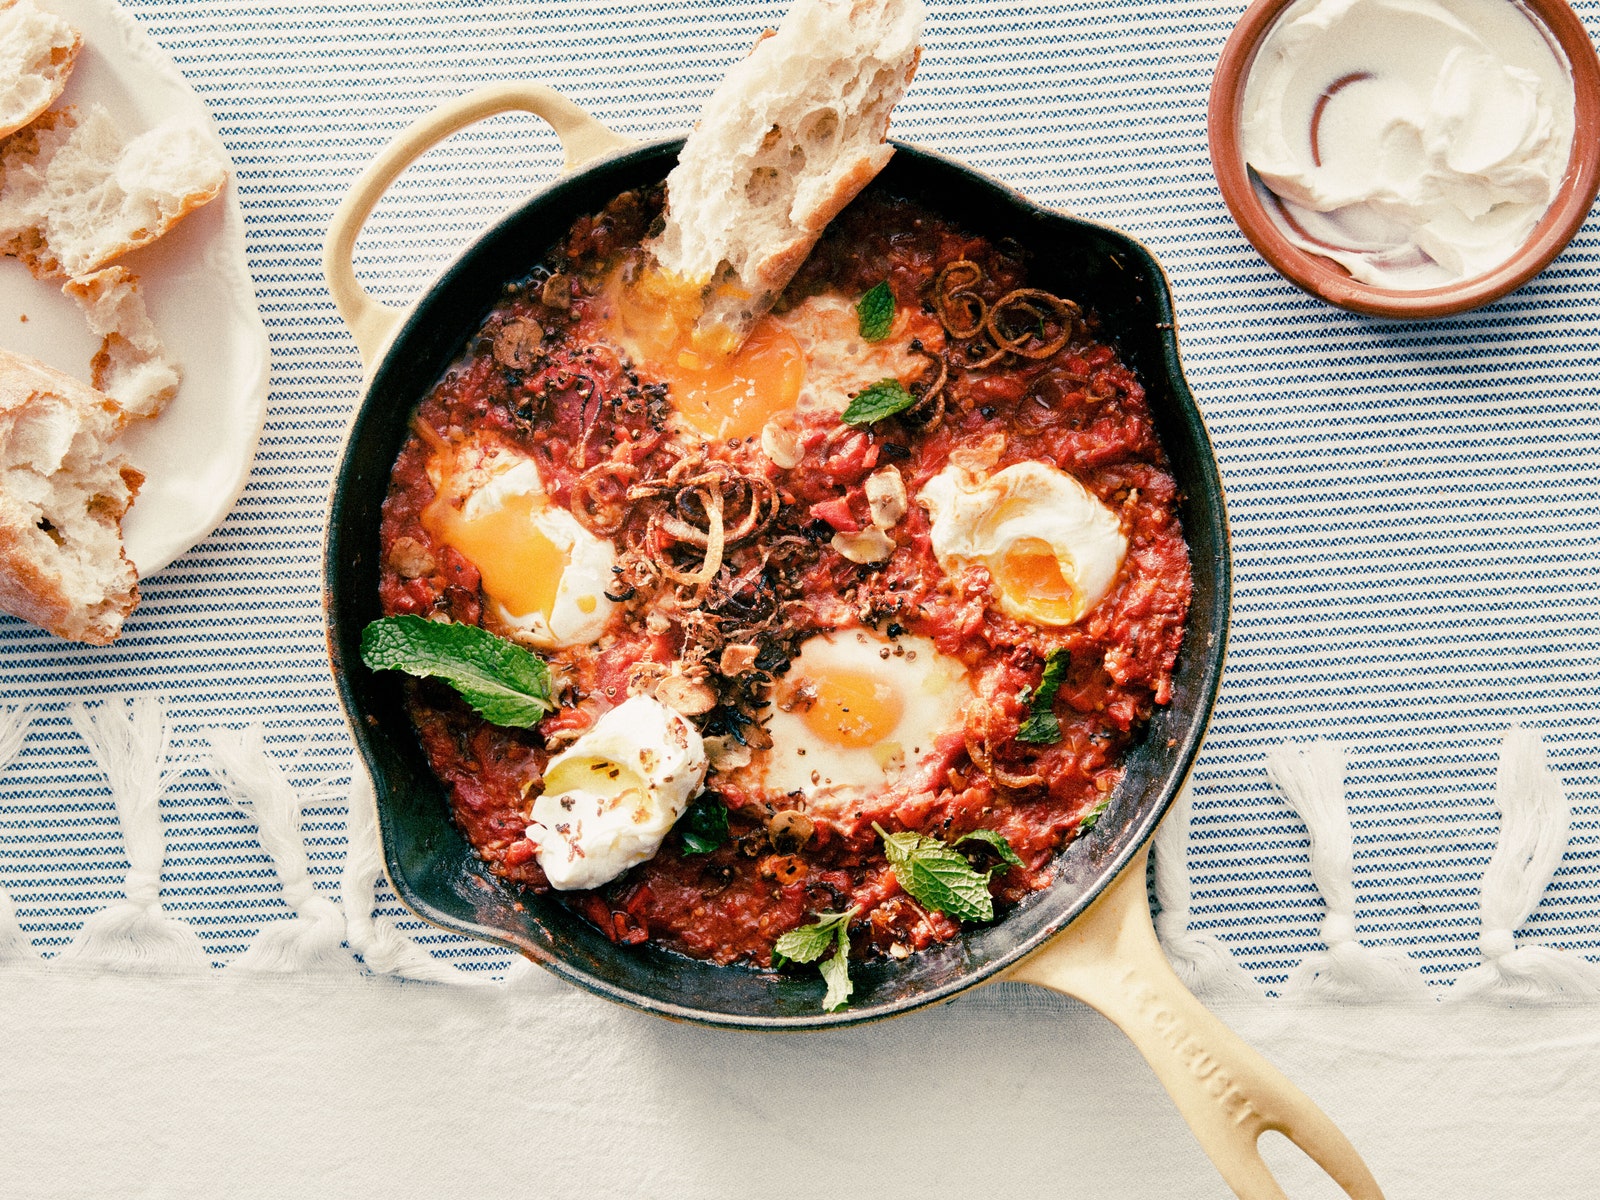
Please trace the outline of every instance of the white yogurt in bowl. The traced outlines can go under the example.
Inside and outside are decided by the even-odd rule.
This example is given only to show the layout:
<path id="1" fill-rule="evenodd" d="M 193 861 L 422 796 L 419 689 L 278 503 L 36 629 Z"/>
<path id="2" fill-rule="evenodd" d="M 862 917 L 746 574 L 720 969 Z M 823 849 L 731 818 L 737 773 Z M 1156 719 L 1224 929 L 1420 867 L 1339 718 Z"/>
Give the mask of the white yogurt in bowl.
<path id="1" fill-rule="evenodd" d="M 1514 0 L 1300 0 L 1285 10 L 1264 39 L 1246 80 L 1240 126 L 1241 147 L 1269 213 L 1292 244 L 1342 264 L 1357 281 L 1398 290 L 1431 289 L 1476 278 L 1502 265 L 1520 249 L 1556 197 L 1572 157 L 1575 105 L 1573 74 L 1566 57 L 1538 22 Z"/>

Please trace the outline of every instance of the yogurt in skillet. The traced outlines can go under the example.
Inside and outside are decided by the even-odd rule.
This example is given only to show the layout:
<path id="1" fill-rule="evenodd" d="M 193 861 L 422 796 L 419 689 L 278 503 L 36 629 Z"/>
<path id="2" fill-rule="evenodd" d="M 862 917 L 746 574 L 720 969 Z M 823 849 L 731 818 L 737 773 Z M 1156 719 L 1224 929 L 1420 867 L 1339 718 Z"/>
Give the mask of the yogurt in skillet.
<path id="1" fill-rule="evenodd" d="M 1514 0 L 1301 0 L 1286 10 L 1264 40 L 1246 83 L 1241 136 L 1245 159 L 1268 190 L 1268 209 L 1294 244 L 1340 263 L 1357 279 L 1376 286 L 1416 291 L 1485 275 L 1513 256 L 1551 205 L 1569 163 L 1574 132 L 1574 91 L 1570 66 L 1543 28 Z"/>

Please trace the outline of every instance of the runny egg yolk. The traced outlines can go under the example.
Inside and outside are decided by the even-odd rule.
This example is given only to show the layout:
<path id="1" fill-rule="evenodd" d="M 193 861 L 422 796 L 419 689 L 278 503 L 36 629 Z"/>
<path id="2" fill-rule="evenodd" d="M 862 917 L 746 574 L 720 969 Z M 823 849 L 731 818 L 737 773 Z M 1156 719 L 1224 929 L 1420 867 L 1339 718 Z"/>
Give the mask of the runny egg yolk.
<path id="1" fill-rule="evenodd" d="M 548 619 L 552 616 L 562 575 L 567 565 L 567 556 L 532 524 L 532 516 L 545 502 L 539 495 L 511 494 L 495 507 L 469 517 L 445 494 L 431 502 L 421 513 L 421 524 L 436 541 L 452 546 L 478 568 L 485 593 L 500 603 L 510 616 L 523 617 L 538 613 Z M 587 598 L 592 612 L 593 598 Z"/>
<path id="2" fill-rule="evenodd" d="M 624 282 L 619 273 L 610 284 L 612 332 L 631 353 L 642 376 L 667 386 L 674 407 L 687 424 L 708 438 L 744 438 L 758 434 L 770 418 L 795 406 L 805 374 L 805 357 L 796 338 L 769 316 L 762 317 L 744 342 L 729 354 L 724 346 L 712 344 L 694 328 L 702 307 L 697 288 L 650 271 L 633 282 Z"/>
<path id="3" fill-rule="evenodd" d="M 834 667 L 824 673 L 796 682 L 785 699 L 800 716 L 806 726 L 819 740 L 834 746 L 850 749 L 870 748 L 889 738 L 898 728 L 904 712 L 904 701 L 887 682 L 866 672 Z"/>
<path id="4" fill-rule="evenodd" d="M 996 587 L 1034 620 L 1048 625 L 1067 625 L 1075 622 L 1085 609 L 1081 592 L 1073 583 L 1077 571 L 1065 572 L 1055 550 L 1050 543 L 1038 538 L 1020 538 L 1006 547 L 1005 552 L 990 565 Z"/>

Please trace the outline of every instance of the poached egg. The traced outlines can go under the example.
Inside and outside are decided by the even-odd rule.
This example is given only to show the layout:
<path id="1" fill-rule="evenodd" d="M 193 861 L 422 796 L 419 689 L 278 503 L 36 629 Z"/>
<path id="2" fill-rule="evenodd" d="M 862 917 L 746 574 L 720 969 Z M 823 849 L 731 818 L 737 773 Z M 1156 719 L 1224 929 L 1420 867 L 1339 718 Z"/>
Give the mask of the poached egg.
<path id="1" fill-rule="evenodd" d="M 854 299 L 830 294 L 809 297 L 784 313 L 768 313 L 758 320 L 747 340 L 730 353 L 725 347 L 705 346 L 695 337 L 694 324 L 699 312 L 698 293 L 686 293 L 679 283 L 649 271 L 636 281 L 625 283 L 618 272 L 607 286 L 605 324 L 608 333 L 628 354 L 643 377 L 665 385 L 680 421 L 707 439 L 741 439 L 758 434 L 767 422 L 783 414 L 815 408 L 842 413 L 852 394 L 889 377 L 912 383 L 926 368 L 926 362 L 892 339 L 873 343 L 861 338 Z"/>
<path id="2" fill-rule="evenodd" d="M 613 579 L 614 546 L 586 530 L 572 514 L 548 499 L 535 461 L 490 438 L 473 438 L 455 445 L 436 447 L 425 468 L 437 494 L 421 515 L 421 522 L 434 540 L 453 547 L 478 568 L 487 601 L 486 624 L 495 632 L 541 649 L 594 643 L 603 630 L 615 606 L 604 596 Z"/>
<path id="3" fill-rule="evenodd" d="M 817 635 L 807 640 L 773 689 L 768 729 L 773 744 L 736 773 L 735 782 L 773 794 L 801 793 L 815 810 L 839 806 L 891 784 L 902 772 L 931 753 L 938 735 L 961 727 L 964 708 L 975 695 L 964 664 L 939 652 L 930 639 L 906 635 L 892 641 L 869 629 L 851 628 Z"/>
<path id="4" fill-rule="evenodd" d="M 1029 460 L 988 475 L 975 475 L 953 464 L 929 480 L 917 497 L 931 516 L 931 547 L 941 567 L 950 575 L 973 562 L 989 569 L 997 608 L 1016 619 L 1044 626 L 1063 627 L 1075 624 L 1105 597 L 1118 575 L 1128 547 L 1117 516 L 1074 477 L 1044 463 Z"/>

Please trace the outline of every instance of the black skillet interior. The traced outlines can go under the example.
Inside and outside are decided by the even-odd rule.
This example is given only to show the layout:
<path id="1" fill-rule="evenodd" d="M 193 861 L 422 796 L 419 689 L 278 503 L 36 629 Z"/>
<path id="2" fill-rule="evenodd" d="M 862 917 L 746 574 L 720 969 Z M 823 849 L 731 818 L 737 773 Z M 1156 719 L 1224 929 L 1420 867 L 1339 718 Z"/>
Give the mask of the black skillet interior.
<path id="1" fill-rule="evenodd" d="M 1033 252 L 1029 281 L 1100 312 L 1104 330 L 1142 380 L 1184 499 L 1181 513 L 1194 567 L 1193 604 L 1170 707 L 1159 711 L 1130 755 L 1106 816 L 1091 834 L 1072 843 L 1058 859 L 1056 881 L 989 927 L 973 928 L 952 944 L 898 963 L 852 964 L 856 993 L 848 1010 L 822 1013 L 820 981 L 813 971 L 790 976 L 692 961 L 657 949 L 617 946 L 559 903 L 506 886 L 487 871 L 449 817 L 443 790 L 430 772 L 403 706 L 398 676 L 368 672 L 358 657 L 360 632 L 380 612 L 377 597 L 379 525 L 389 474 L 413 410 L 501 297 L 505 283 L 527 274 L 580 214 L 596 210 L 622 190 L 661 180 L 675 163 L 680 141 L 642 146 L 586 168 L 537 196 L 477 241 L 416 305 L 375 374 L 353 427 L 334 492 L 325 565 L 330 649 L 334 672 L 357 742 L 374 778 L 387 869 L 401 899 L 421 917 L 446 929 L 518 948 L 573 982 L 613 999 L 670 1017 L 755 1029 L 837 1026 L 889 1016 L 954 994 L 991 976 L 1055 933 L 1083 909 L 1150 836 L 1193 761 L 1219 686 L 1229 606 L 1229 560 L 1222 487 L 1206 432 L 1181 373 L 1168 286 L 1159 267 L 1143 246 L 1114 230 L 1039 208 L 959 163 L 901 145 L 879 183 L 990 237 L 1012 236 Z"/>

